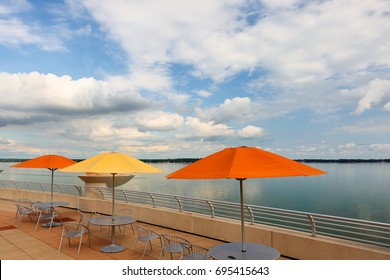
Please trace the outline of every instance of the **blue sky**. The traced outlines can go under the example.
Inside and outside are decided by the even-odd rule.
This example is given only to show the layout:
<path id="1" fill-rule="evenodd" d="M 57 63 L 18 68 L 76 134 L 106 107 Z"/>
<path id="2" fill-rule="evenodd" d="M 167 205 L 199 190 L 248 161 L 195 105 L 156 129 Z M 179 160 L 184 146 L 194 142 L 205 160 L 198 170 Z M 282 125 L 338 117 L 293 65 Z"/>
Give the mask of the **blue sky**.
<path id="1" fill-rule="evenodd" d="M 33 157 L 53 153 L 75 158 L 89 157 L 104 151 L 120 151 L 139 158 L 163 158 L 202 157 L 226 147 L 245 145 L 259 147 L 292 158 L 390 158 L 390 2 L 385 0 L 338 1 L 276 0 L 254 1 L 250 0 L 196 1 L 155 0 L 133 1 L 66 0 L 62 1 L 0 0 L 0 157 Z"/>

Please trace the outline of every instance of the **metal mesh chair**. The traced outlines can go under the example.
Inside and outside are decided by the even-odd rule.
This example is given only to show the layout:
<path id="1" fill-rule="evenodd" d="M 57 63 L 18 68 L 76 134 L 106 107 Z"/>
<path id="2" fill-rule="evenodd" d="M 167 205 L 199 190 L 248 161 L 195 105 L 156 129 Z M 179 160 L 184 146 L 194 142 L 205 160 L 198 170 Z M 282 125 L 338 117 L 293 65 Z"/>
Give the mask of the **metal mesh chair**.
<path id="1" fill-rule="evenodd" d="M 115 216 L 131 216 L 132 212 L 132 210 L 128 208 L 125 208 L 121 209 L 115 212 Z M 127 225 L 122 225 L 124 226 L 119 226 L 120 233 L 121 232 L 122 232 L 121 228 L 123 227 L 123 234 L 125 234 L 126 226 Z M 134 229 L 133 224 L 130 224 L 131 227 L 134 235 L 135 232 Z"/>
<path id="2" fill-rule="evenodd" d="M 182 260 L 206 260 L 210 257 L 208 249 L 197 245 L 191 244 L 184 244 L 184 249 L 182 257 Z"/>
<path id="3" fill-rule="evenodd" d="M 55 210 L 54 208 L 50 207 L 49 208 L 37 207 L 38 211 L 38 217 L 36 225 L 35 230 L 36 231 L 38 227 L 40 221 L 44 220 L 48 220 L 49 221 L 47 225 L 48 228 L 49 226 L 49 232 L 51 229 L 52 225 L 54 221 L 54 219 L 59 218 L 61 223 L 61 218 L 60 213 Z"/>
<path id="4" fill-rule="evenodd" d="M 88 220 L 89 218 L 98 217 L 99 215 L 98 213 L 94 211 L 89 208 L 85 207 L 81 207 L 77 209 L 80 215 L 79 223 L 82 224 L 87 227 L 89 231 L 91 230 L 89 221 Z M 100 226 L 101 231 L 102 230 L 102 226 Z"/>
<path id="5" fill-rule="evenodd" d="M 63 237 L 67 237 L 68 239 L 69 248 L 71 246 L 70 239 L 73 238 L 79 238 L 78 255 L 79 255 L 82 242 L 83 236 L 86 232 L 88 234 L 89 246 L 90 248 L 91 246 L 90 237 L 90 233 L 88 228 L 84 225 L 76 222 L 64 222 L 66 223 L 62 223 L 62 233 L 59 246 L 58 253 L 59 254 L 61 249 Z"/>
<path id="6" fill-rule="evenodd" d="M 35 210 L 32 206 L 32 201 L 28 199 L 18 199 L 16 203 L 16 208 L 17 208 L 15 216 L 15 224 L 17 220 L 17 225 L 19 225 L 24 216 L 27 215 L 30 219 L 31 223 L 33 218 L 36 214 Z"/>
<path id="7" fill-rule="evenodd" d="M 135 224 L 134 226 L 136 230 L 137 234 L 137 237 L 133 246 L 131 255 L 133 255 L 134 250 L 138 241 L 144 242 L 145 244 L 144 250 L 143 253 L 142 258 L 143 260 L 147 247 L 148 243 L 149 244 L 152 251 L 152 245 L 151 241 L 157 239 L 159 239 L 161 245 L 161 239 L 160 235 L 153 231 L 149 229 Z"/>
<path id="8" fill-rule="evenodd" d="M 180 255 L 180 260 L 182 257 L 183 253 L 185 244 L 189 244 L 191 243 L 187 240 L 183 238 L 177 236 L 165 234 L 161 235 L 162 242 L 162 246 L 160 254 L 160 260 L 165 251 L 169 252 L 172 260 L 173 258 L 173 253 L 179 253 Z"/>

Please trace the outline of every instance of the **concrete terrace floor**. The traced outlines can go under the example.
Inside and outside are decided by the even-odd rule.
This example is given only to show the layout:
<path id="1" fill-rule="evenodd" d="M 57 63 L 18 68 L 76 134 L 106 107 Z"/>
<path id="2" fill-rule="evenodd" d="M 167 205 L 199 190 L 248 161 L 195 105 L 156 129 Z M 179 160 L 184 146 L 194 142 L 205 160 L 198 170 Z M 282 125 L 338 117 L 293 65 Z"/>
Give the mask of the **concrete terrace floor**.
<path id="1" fill-rule="evenodd" d="M 124 235 L 116 226 L 116 243 L 127 247 L 124 251 L 117 253 L 103 253 L 98 249 L 110 244 L 110 232 L 108 226 L 102 229 L 98 226 L 91 225 L 91 249 L 88 245 L 88 238 L 86 234 L 84 237 L 79 256 L 77 253 L 79 239 L 75 238 L 71 239 L 71 247 L 69 247 L 67 239 L 64 238 L 60 254 L 57 254 L 62 230 L 61 226 L 50 229 L 39 226 L 35 232 L 36 221 L 31 222 L 29 218 L 25 216 L 18 226 L 15 223 L 15 217 L 16 207 L 14 201 L 0 199 L 0 259 L 3 260 L 140 260 L 146 243 L 138 242 L 132 256 L 131 253 L 136 237 L 132 230 L 130 225 L 127 226 Z M 224 242 L 208 238 L 148 224 L 137 222 L 136 223 L 149 228 L 160 234 L 170 234 L 182 237 L 194 244 L 209 248 Z M 161 246 L 159 240 L 153 240 L 152 245 L 153 251 L 148 246 L 144 259 L 147 260 L 159 260 Z M 61 214 L 62 221 L 79 221 L 79 214 L 76 210 L 67 208 L 56 208 Z M 165 254 L 162 259 L 170 259 L 169 254 Z M 173 259 L 179 259 L 178 255 Z"/>

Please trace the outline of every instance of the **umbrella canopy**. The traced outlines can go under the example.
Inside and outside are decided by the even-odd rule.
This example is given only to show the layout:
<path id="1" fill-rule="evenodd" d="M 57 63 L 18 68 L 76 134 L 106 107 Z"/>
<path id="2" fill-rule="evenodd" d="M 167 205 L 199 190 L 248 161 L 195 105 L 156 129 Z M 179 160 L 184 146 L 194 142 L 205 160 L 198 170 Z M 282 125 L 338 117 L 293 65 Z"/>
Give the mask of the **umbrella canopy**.
<path id="1" fill-rule="evenodd" d="M 10 167 L 15 168 L 46 168 L 50 170 L 52 174 L 51 175 L 51 203 L 53 199 L 53 193 L 54 175 L 54 171 L 61 168 L 64 168 L 71 165 L 76 163 L 77 162 L 63 156 L 50 154 L 51 155 L 46 155 L 35 158 L 10 166 Z"/>
<path id="2" fill-rule="evenodd" d="M 113 199 L 112 204 L 112 216 L 114 216 L 114 206 L 115 200 L 114 193 L 115 179 L 115 175 L 119 173 L 158 173 L 163 171 L 128 155 L 116 152 L 111 152 L 109 153 L 103 153 L 62 169 L 59 171 L 66 172 L 81 172 L 104 173 L 108 173 L 112 174 L 112 184 L 113 188 L 112 195 Z"/>
<path id="3" fill-rule="evenodd" d="M 61 169 L 60 171 L 65 172 L 80 172 L 103 173 L 117 174 L 120 173 L 157 173 L 163 171 L 143 162 L 137 159 L 125 154 L 116 152 L 110 152 L 108 153 L 103 153 L 87 159 L 66 168 Z"/>
<path id="4" fill-rule="evenodd" d="M 241 146 L 242 147 L 228 148 L 210 155 L 193 163 L 166 176 L 169 179 L 236 179 L 240 181 L 241 226 L 242 240 L 242 252 L 246 252 L 244 241 L 244 221 L 243 198 L 243 181 L 248 178 L 270 178 L 296 176 L 309 176 L 326 174 L 326 172 L 303 164 L 276 154 L 253 147 L 249 147 Z"/>
<path id="5" fill-rule="evenodd" d="M 251 178 L 269 178 L 278 177 L 301 176 L 309 176 L 327 174 L 325 172 L 267 151 L 252 147 L 240 146 L 242 147 L 228 148 L 208 156 L 166 176 L 169 179 L 228 179 Z"/>

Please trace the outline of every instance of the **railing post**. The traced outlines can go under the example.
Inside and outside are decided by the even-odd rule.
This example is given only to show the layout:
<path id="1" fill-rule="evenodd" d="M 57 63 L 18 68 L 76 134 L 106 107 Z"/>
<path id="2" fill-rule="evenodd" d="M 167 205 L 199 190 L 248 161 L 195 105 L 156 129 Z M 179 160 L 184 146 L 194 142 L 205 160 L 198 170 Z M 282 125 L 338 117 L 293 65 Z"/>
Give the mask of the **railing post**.
<path id="1" fill-rule="evenodd" d="M 182 212 L 183 207 L 182 209 L 182 203 L 180 199 L 176 196 L 175 197 L 175 198 L 177 201 L 179 205 L 179 212 Z"/>
<path id="2" fill-rule="evenodd" d="M 311 226 L 312 237 L 315 237 L 316 235 L 316 226 L 313 216 L 310 214 L 307 215 L 310 222 Z"/>
<path id="3" fill-rule="evenodd" d="M 211 217 L 214 218 L 215 216 L 213 204 L 209 201 L 207 199 L 206 203 L 207 202 L 211 211 Z"/>
<path id="4" fill-rule="evenodd" d="M 61 192 L 62 194 L 62 190 L 60 186 L 58 185 L 60 184 L 54 184 L 54 186 L 56 186 L 60 194 Z"/>
<path id="5" fill-rule="evenodd" d="M 251 225 L 254 225 L 254 215 L 252 209 L 247 205 L 244 206 L 247 208 L 247 209 L 250 215 L 250 221 Z"/>
<path id="6" fill-rule="evenodd" d="M 126 203 L 128 203 L 128 199 L 126 193 L 122 190 L 118 190 L 124 195 Z"/>
<path id="7" fill-rule="evenodd" d="M 104 201 L 104 194 L 101 190 L 100 188 L 95 188 L 100 195 L 102 200 L 103 199 Z"/>
<path id="8" fill-rule="evenodd" d="M 155 208 L 156 207 L 154 198 L 152 194 L 150 193 L 148 193 L 148 194 L 152 200 L 153 208 Z"/>

